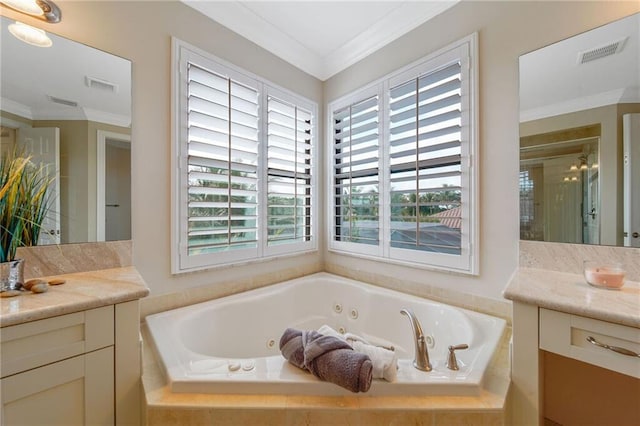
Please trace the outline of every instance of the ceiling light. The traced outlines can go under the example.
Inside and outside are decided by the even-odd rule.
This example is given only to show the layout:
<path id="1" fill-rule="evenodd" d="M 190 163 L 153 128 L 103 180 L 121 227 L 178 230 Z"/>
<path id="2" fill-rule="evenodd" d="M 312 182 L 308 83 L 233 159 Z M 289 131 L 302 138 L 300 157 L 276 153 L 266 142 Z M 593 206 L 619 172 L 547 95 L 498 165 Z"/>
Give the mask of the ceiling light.
<path id="1" fill-rule="evenodd" d="M 571 165 L 570 170 L 571 171 L 577 171 L 578 169 L 578 167 L 574 164 L 575 165 Z"/>
<path id="2" fill-rule="evenodd" d="M 56 4 L 49 0 L 3 0 L 0 2 L 10 8 L 48 22 L 51 23 L 56 23 L 61 21 L 61 12 Z"/>
<path id="3" fill-rule="evenodd" d="M 580 163 L 580 170 L 586 170 L 588 169 L 587 158 L 585 155 L 583 155 L 579 157 Z"/>
<path id="4" fill-rule="evenodd" d="M 45 31 L 16 21 L 14 24 L 10 24 L 8 27 L 9 32 L 15 37 L 20 40 L 31 45 L 39 47 L 49 47 L 53 44 L 51 39 L 47 35 Z"/>

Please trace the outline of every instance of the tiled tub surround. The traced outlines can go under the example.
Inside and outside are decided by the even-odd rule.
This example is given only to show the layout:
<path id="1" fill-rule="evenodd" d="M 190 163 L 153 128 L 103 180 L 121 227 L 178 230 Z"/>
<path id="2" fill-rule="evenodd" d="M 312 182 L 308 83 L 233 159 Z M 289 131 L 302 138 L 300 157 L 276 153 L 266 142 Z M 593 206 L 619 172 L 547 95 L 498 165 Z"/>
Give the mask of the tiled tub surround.
<path id="1" fill-rule="evenodd" d="M 332 384 L 320 381 L 285 361 L 278 348 L 280 337 L 286 328 L 291 327 L 301 330 L 315 330 L 324 325 L 363 337 L 373 344 L 394 348 L 398 359 L 397 380 L 393 383 L 375 379 L 370 390 L 362 396 L 381 395 L 476 395 L 480 392 L 485 370 L 504 332 L 505 320 L 462 309 L 324 273 L 319 273 L 267 287 L 146 317 L 147 323 L 173 391 L 179 392 L 226 393 L 248 394 L 271 393 L 317 395 L 351 395 L 348 391 Z M 429 352 L 433 370 L 427 374 L 412 367 L 415 345 L 410 321 L 399 312 L 403 309 L 410 309 L 420 321 L 430 347 Z M 469 349 L 457 352 L 460 369 L 454 372 L 446 367 L 448 345 L 467 344 Z M 231 373 L 228 368 L 231 362 L 253 366 L 251 370 Z M 209 324 L 203 336 L 202 324 Z"/>
<path id="2" fill-rule="evenodd" d="M 383 396 L 356 396 L 349 394 L 326 396 L 316 396 L 285 394 L 270 394 L 248 395 L 203 393 L 173 392 L 164 374 L 161 361 L 151 341 L 147 325 L 143 323 L 143 381 L 147 405 L 147 424 L 196 424 L 211 423 L 225 425 L 247 424 L 282 425 L 310 424 L 315 425 L 368 425 L 413 424 L 429 425 L 436 424 L 506 424 L 507 396 L 510 382 L 509 373 L 509 353 L 508 344 L 511 334 L 510 328 L 506 327 L 484 377 L 482 387 L 477 395 Z M 406 331 L 410 334 L 410 325 L 407 319 L 400 316 L 405 322 Z M 423 321 L 422 328 L 429 328 Z"/>
<path id="3" fill-rule="evenodd" d="M 505 329 L 498 348 L 491 362 L 480 394 L 468 396 L 326 396 L 274 395 L 270 394 L 252 395 L 173 393 L 167 383 L 153 346 L 149 344 L 150 338 L 147 327 L 143 323 L 143 385 L 146 398 L 146 425 L 212 424 L 233 426 L 241 424 L 254 425 L 360 425 L 365 426 L 414 424 L 419 425 L 508 425 L 507 398 L 510 383 L 509 370 L 509 342 L 511 335 L 510 328 Z"/>

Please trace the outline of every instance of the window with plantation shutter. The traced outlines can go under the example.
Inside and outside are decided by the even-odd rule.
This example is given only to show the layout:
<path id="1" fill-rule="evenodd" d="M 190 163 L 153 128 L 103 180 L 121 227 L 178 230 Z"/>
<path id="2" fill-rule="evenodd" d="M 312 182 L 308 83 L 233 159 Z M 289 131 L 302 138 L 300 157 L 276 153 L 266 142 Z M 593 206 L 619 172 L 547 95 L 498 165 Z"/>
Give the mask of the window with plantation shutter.
<path id="1" fill-rule="evenodd" d="M 174 74 L 175 140 L 174 189 L 171 196 L 174 205 L 172 269 L 174 273 L 316 249 L 313 178 L 316 104 L 289 92 L 184 43 L 174 39 L 173 52 L 177 67 Z"/>
<path id="2" fill-rule="evenodd" d="M 329 210 L 334 219 L 330 249 L 408 263 L 468 273 L 477 273 L 477 208 L 476 201 L 477 169 L 474 155 L 477 143 L 475 124 L 477 96 L 475 92 L 476 54 L 477 36 L 475 34 L 387 76 L 363 89 L 329 105 L 332 122 L 331 142 L 333 202 Z M 364 245 L 377 246 L 368 249 Z"/>
<path id="3" fill-rule="evenodd" d="M 390 223 L 392 247 L 459 255 L 461 246 L 461 99 L 460 61 L 415 78 L 389 89 L 389 140 L 390 200 L 391 210 Z"/>
<path id="4" fill-rule="evenodd" d="M 348 105 L 333 112 L 332 116 L 333 128 L 334 206 L 334 237 L 336 241 L 351 242 L 378 246 L 380 228 L 379 217 L 379 96 L 373 96 Z"/>
<path id="5" fill-rule="evenodd" d="M 312 232 L 311 200 L 312 196 L 311 168 L 312 154 L 312 112 L 273 96 L 269 96 L 267 102 L 268 113 L 267 164 L 267 241 L 270 246 L 298 241 L 299 242 L 310 241 Z"/>
<path id="6" fill-rule="evenodd" d="M 257 211 L 258 195 L 257 180 L 259 106 L 257 90 L 226 77 L 204 69 L 194 64 L 188 64 L 188 88 L 187 111 L 188 137 L 187 143 L 188 191 L 188 232 L 187 246 L 188 254 L 192 255 L 247 248 L 255 248 L 257 244 Z"/>

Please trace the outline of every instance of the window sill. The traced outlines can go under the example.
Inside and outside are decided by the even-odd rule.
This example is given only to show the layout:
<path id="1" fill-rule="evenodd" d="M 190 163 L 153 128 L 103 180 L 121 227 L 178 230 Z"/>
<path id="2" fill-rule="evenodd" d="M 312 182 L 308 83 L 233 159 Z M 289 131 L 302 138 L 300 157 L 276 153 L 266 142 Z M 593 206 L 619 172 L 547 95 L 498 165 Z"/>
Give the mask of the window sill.
<path id="1" fill-rule="evenodd" d="M 319 250 L 316 248 L 311 249 L 306 249 L 294 252 L 269 256 L 264 257 L 225 263 L 214 265 L 208 265 L 179 270 L 171 273 L 174 276 L 179 276 L 181 275 L 208 271 L 213 270 L 226 269 L 238 267 L 257 265 L 279 260 L 287 259 L 297 257 L 306 256 L 312 254 L 318 254 Z"/>
<path id="2" fill-rule="evenodd" d="M 331 254 L 361 259 L 378 263 L 393 265 L 434 272 L 447 273 L 452 275 L 467 276 L 475 276 L 479 275 L 478 271 L 471 271 L 438 266 L 436 265 L 400 260 L 398 259 L 388 258 L 353 252 L 333 248 L 329 248 L 328 251 Z"/>

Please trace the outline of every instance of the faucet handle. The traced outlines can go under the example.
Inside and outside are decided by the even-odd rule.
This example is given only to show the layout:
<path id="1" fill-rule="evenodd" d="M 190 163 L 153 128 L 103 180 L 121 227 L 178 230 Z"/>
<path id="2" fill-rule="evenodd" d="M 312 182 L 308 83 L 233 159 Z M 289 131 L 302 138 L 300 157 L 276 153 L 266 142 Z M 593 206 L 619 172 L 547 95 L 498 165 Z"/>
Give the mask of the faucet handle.
<path id="1" fill-rule="evenodd" d="M 455 351 L 457 350 L 461 350 L 468 349 L 469 346 L 466 344 L 459 344 L 457 345 L 448 347 L 449 351 L 448 359 L 447 362 L 446 366 L 451 370 L 457 371 L 459 369 L 456 356 L 455 355 Z"/>

